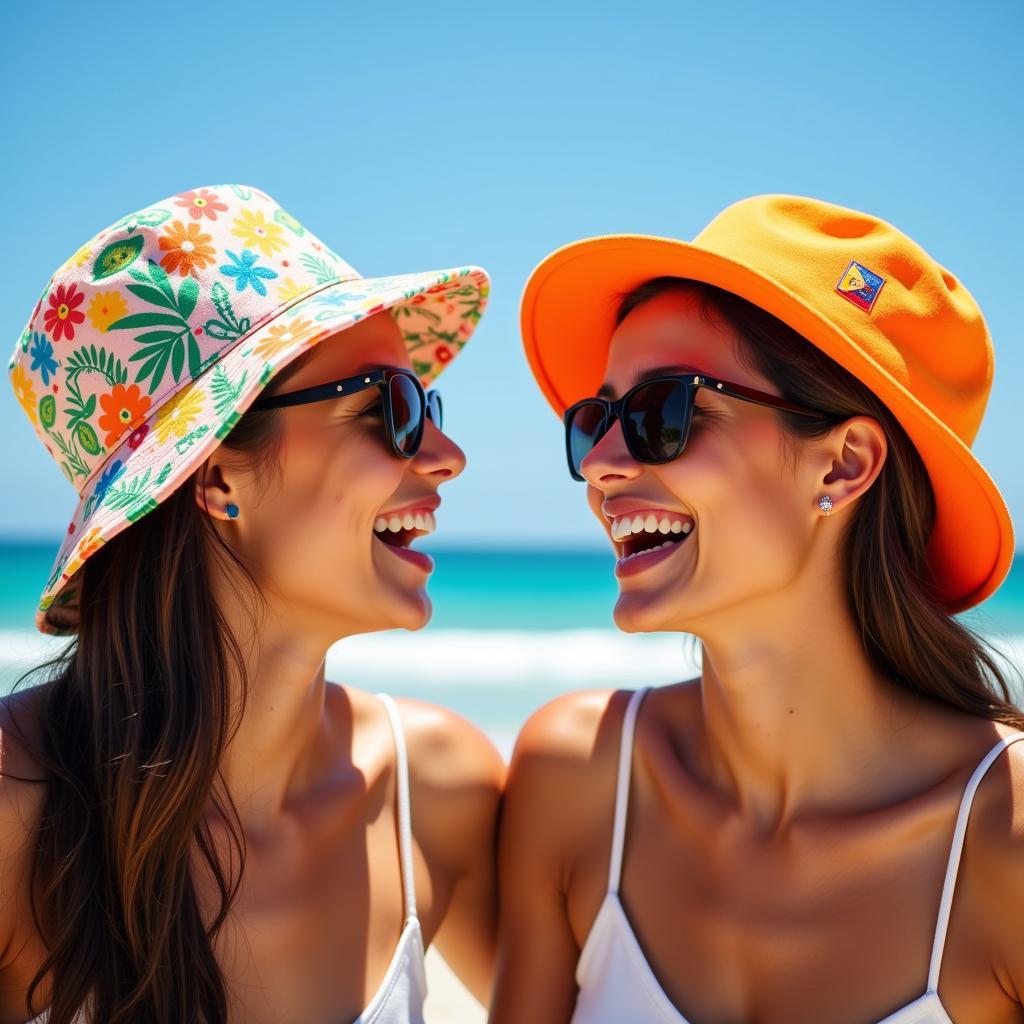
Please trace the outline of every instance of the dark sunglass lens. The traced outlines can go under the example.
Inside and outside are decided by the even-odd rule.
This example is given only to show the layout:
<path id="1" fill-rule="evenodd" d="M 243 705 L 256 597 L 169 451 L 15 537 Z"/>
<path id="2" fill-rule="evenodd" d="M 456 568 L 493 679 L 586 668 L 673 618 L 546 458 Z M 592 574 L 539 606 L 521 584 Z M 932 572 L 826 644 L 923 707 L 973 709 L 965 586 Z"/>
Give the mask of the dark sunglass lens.
<path id="1" fill-rule="evenodd" d="M 604 431 L 606 418 L 603 407 L 595 404 L 582 406 L 576 410 L 568 426 L 568 444 L 573 471 L 579 474 L 582 461 L 598 442 Z"/>
<path id="2" fill-rule="evenodd" d="M 443 430 L 443 407 L 440 394 L 437 391 L 433 390 L 427 393 L 427 416 L 439 430 Z"/>
<path id="3" fill-rule="evenodd" d="M 680 451 L 690 398 L 690 389 L 685 383 L 677 381 L 656 381 L 639 388 L 629 401 L 624 424 L 634 451 L 640 458 L 656 460 L 670 459 Z"/>
<path id="4" fill-rule="evenodd" d="M 392 417 L 396 445 L 403 454 L 412 455 L 417 450 L 422 433 L 424 410 L 422 394 L 412 379 L 406 375 L 397 374 L 390 378 L 389 387 Z"/>

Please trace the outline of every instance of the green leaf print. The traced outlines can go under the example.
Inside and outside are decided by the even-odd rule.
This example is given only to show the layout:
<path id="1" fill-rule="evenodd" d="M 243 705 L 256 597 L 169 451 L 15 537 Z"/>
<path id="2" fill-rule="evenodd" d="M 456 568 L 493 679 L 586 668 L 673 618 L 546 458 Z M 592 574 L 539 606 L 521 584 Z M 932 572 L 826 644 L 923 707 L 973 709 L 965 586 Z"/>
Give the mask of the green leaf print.
<path id="1" fill-rule="evenodd" d="M 409 306 L 407 305 L 394 306 L 394 315 L 397 321 L 403 317 L 408 317 L 416 315 L 424 318 L 435 324 L 441 322 L 441 315 L 422 305 Z"/>
<path id="2" fill-rule="evenodd" d="M 244 372 L 237 384 L 233 385 L 223 367 L 218 366 L 214 371 L 211 380 L 211 396 L 213 397 L 216 415 L 221 418 L 227 416 L 237 403 L 247 377 L 248 371 Z"/>
<path id="3" fill-rule="evenodd" d="M 90 473 L 89 467 L 84 461 L 78 451 L 73 434 L 70 440 L 65 438 L 59 431 L 53 431 L 49 433 L 66 459 L 61 462 L 61 467 L 68 479 L 73 483 L 76 476 L 88 477 Z"/>
<path id="4" fill-rule="evenodd" d="M 207 334 L 218 340 L 234 340 L 247 333 L 250 328 L 250 320 L 246 317 L 238 319 L 234 312 L 227 289 L 219 281 L 214 283 L 211 289 L 211 299 L 221 318 L 208 320 L 204 326 Z"/>
<path id="5" fill-rule="evenodd" d="M 39 406 L 39 414 L 40 420 L 44 428 L 48 431 L 54 426 L 56 419 L 56 401 L 53 395 L 45 395 L 41 400 Z"/>
<path id="6" fill-rule="evenodd" d="M 97 258 L 93 267 L 93 281 L 99 281 L 112 276 L 123 270 L 135 261 L 143 248 L 143 239 L 141 235 L 133 236 L 110 244 L 103 249 Z"/>
<path id="7" fill-rule="evenodd" d="M 88 400 L 83 400 L 77 380 L 77 375 L 69 375 L 67 382 L 68 403 L 63 411 L 68 418 L 67 423 L 67 429 L 73 432 L 94 414 L 96 406 L 96 394 L 90 395 Z M 84 446 L 88 452 L 88 447 Z"/>
<path id="8" fill-rule="evenodd" d="M 94 456 L 99 454 L 101 449 L 100 443 L 94 430 L 88 422 L 79 422 L 75 430 L 75 435 L 82 448 L 89 454 Z M 95 396 L 90 396 L 90 401 L 94 402 Z"/>
<path id="9" fill-rule="evenodd" d="M 143 347 L 129 357 L 129 362 L 142 362 L 134 379 L 137 384 L 149 379 L 149 394 L 157 390 L 170 364 L 171 374 L 175 382 L 180 380 L 187 353 L 189 372 L 192 377 L 198 375 L 201 359 L 199 347 L 187 319 L 195 309 L 199 295 L 199 285 L 191 276 L 183 280 L 176 296 L 172 284 L 163 268 L 153 261 L 148 260 L 148 276 L 137 269 L 130 272 L 137 285 L 127 286 L 138 298 L 170 312 L 147 312 L 130 314 L 109 325 L 108 331 L 151 327 L 176 328 L 172 330 L 146 331 L 133 339 Z"/>
<path id="10" fill-rule="evenodd" d="M 334 280 L 337 276 L 336 271 L 326 262 L 313 256 L 308 253 L 303 253 L 300 257 L 300 261 L 306 270 L 315 277 L 318 284 L 325 284 Z"/>
<path id="11" fill-rule="evenodd" d="M 125 384 L 128 378 L 127 370 L 113 352 L 107 353 L 104 347 L 91 346 L 76 350 L 65 359 L 65 365 L 69 378 L 76 378 L 81 372 L 93 372 L 102 375 L 111 387 L 118 383 Z"/>
<path id="12" fill-rule="evenodd" d="M 247 201 L 251 198 L 252 194 L 251 190 L 238 185 L 232 184 L 230 187 L 236 196 L 238 198 L 243 201 Z"/>
<path id="13" fill-rule="evenodd" d="M 428 362 L 424 362 L 414 359 L 412 361 L 414 373 L 421 378 L 429 374 L 432 369 L 432 364 Z"/>

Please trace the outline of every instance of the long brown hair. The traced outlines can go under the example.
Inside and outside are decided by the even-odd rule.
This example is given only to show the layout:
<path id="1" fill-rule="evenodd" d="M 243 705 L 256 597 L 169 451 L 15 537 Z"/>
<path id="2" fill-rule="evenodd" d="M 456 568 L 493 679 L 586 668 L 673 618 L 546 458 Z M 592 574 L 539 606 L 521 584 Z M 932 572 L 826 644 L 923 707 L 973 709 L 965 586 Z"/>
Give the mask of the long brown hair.
<path id="1" fill-rule="evenodd" d="M 100 1024 L 227 1024 L 227 990 L 213 947 L 240 885 L 246 852 L 237 813 L 220 775 L 221 758 L 240 720 L 247 688 L 244 654 L 215 601 L 210 577 L 215 564 L 247 585 L 253 601 L 245 605 L 255 628 L 263 604 L 255 580 L 195 501 L 195 475 L 152 512 L 99 549 L 81 568 L 80 619 L 76 638 L 61 655 L 24 677 L 46 673 L 36 727 L 17 730 L 42 773 L 45 793 L 35 835 L 30 876 L 32 913 L 47 953 L 26 994 L 29 1009 L 46 981 L 50 983 L 49 1024 L 72 1024 L 78 1014 Z M 222 444 L 250 456 L 261 480 L 275 467 L 280 437 L 279 413 L 269 409 L 245 414 Z M 196 862 L 211 876 L 219 900 L 214 913 L 202 913 L 192 871 Z M 208 822 L 211 809 L 227 835 L 227 856 L 219 854 Z M 303 354 L 273 380 L 276 389 L 309 359 Z"/>
<path id="2" fill-rule="evenodd" d="M 892 413 L 869 388 L 797 332 L 761 308 L 732 293 L 704 283 L 677 277 L 661 277 L 645 282 L 619 300 L 616 326 L 634 309 L 666 291 L 683 291 L 696 297 L 702 317 L 733 329 L 739 362 L 771 382 L 783 398 L 823 412 L 821 420 L 780 411 L 779 418 L 792 440 L 822 437 L 837 424 L 858 414 L 875 418 L 886 432 L 889 448 L 881 473 L 860 500 L 843 539 L 844 570 L 850 607 L 868 657 L 880 672 L 914 693 L 977 716 L 1024 729 L 1024 712 L 1013 702 L 1008 670 L 1001 667 L 1002 657 L 981 636 L 944 610 L 937 598 L 926 550 L 935 516 L 935 499 L 925 466 L 912 442 Z"/>

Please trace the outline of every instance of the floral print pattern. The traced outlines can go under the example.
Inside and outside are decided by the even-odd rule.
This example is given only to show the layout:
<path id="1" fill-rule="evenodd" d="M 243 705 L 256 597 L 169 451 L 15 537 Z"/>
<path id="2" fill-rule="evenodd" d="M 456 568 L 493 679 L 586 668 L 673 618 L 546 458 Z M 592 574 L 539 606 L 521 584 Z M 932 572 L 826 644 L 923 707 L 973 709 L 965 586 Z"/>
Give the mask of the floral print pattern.
<path id="1" fill-rule="evenodd" d="M 366 279 L 263 192 L 241 185 L 218 185 L 183 192 L 120 219 L 75 251 L 48 282 L 18 338 L 8 367 L 14 394 L 44 445 L 78 493 L 79 502 L 41 598 L 36 623 L 45 633 L 71 633 L 77 628 L 77 570 L 97 549 L 166 499 L 231 430 L 263 387 L 302 350 L 368 316 L 387 310 L 402 330 L 414 369 L 427 385 L 462 348 L 486 307 L 489 283 L 485 272 L 474 267 Z"/>

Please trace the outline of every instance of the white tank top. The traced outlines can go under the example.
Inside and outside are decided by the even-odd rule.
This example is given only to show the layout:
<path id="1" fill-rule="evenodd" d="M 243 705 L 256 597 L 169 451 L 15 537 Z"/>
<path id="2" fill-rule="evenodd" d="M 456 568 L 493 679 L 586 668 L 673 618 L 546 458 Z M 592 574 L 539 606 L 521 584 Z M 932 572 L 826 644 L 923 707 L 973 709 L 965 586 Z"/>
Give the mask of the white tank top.
<path id="1" fill-rule="evenodd" d="M 412 852 L 408 765 L 404 733 L 395 703 L 389 695 L 381 693 L 379 697 L 387 710 L 393 734 L 396 754 L 397 806 L 400 862 L 403 882 L 405 919 L 403 929 L 388 969 L 376 992 L 367 1006 L 352 1024 L 424 1024 L 423 1009 L 427 990 L 424 947 L 416 907 Z M 44 1012 L 28 1024 L 46 1024 L 48 1013 Z M 75 1019 L 84 1024 L 84 1015 Z"/>
<path id="2" fill-rule="evenodd" d="M 579 991 L 571 1024 L 690 1024 L 670 1001 L 648 963 L 618 896 L 626 825 L 634 733 L 637 711 L 647 689 L 633 692 L 625 712 L 620 749 L 614 823 L 607 892 L 580 954 L 575 976 Z M 977 766 L 963 794 L 953 836 L 934 936 L 926 990 L 920 997 L 888 1016 L 878 1024 L 954 1024 L 936 992 L 956 879 L 972 802 L 977 787 L 992 763 L 1006 747 L 1024 738 L 1021 731 L 998 741 Z"/>

